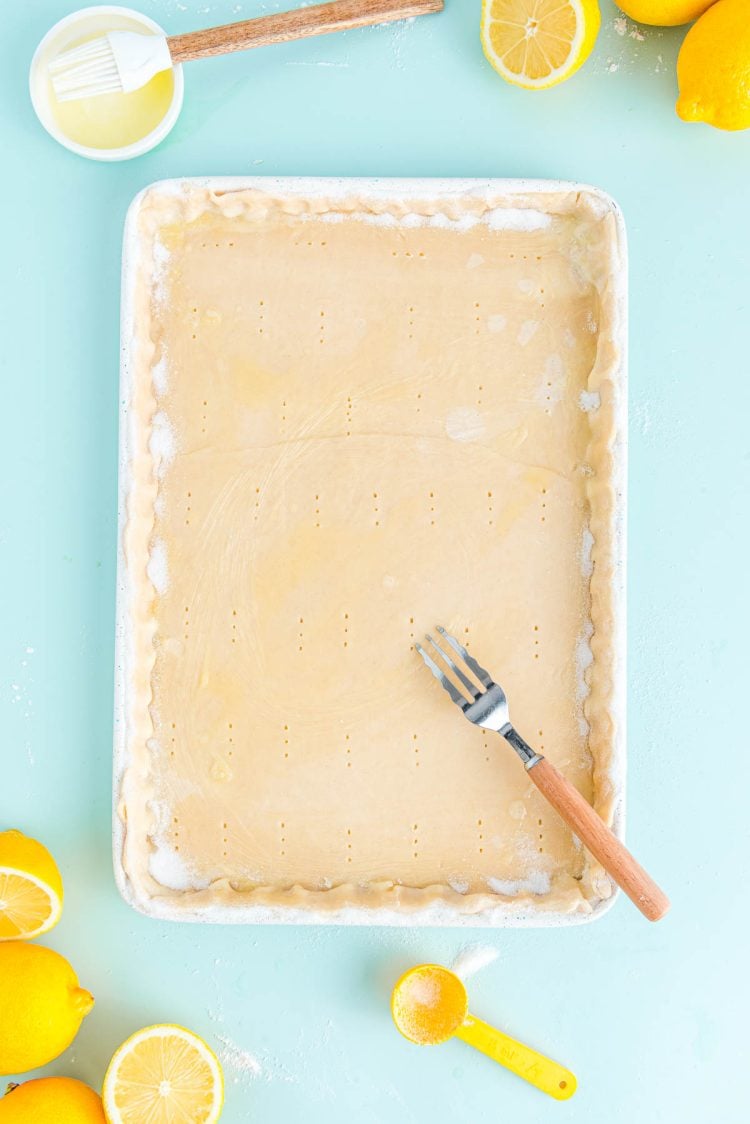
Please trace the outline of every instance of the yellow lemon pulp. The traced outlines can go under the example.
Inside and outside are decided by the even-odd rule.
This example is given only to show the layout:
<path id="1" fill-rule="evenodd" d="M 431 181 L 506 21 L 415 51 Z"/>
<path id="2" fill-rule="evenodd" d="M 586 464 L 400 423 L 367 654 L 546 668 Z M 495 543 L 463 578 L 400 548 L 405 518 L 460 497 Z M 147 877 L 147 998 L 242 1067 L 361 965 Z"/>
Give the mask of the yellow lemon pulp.
<path id="1" fill-rule="evenodd" d="M 90 1124 L 106 1124 L 101 1098 L 88 1086 L 77 1080 L 69 1078 L 44 1078 L 30 1081 L 16 1087 L 12 1087 L 0 1101 L 0 1124 Z"/>
<path id="2" fill-rule="evenodd" d="M 70 1045 L 94 1002 L 90 993 L 79 987 L 76 975 L 69 963 L 53 950 L 23 941 L 0 943 L 0 1074 L 22 1073 L 46 1064 L 55 1058 Z"/>
<path id="3" fill-rule="evenodd" d="M 219 1118 L 223 1102 L 223 1076 L 218 1060 L 208 1046 L 198 1036 L 183 1028 L 169 1025 L 160 1025 L 144 1028 L 126 1041 L 115 1054 L 105 1077 L 103 1098 L 109 1124 L 142 1124 L 146 1119 L 152 1124 L 170 1124 L 178 1120 L 189 1121 L 193 1124 L 211 1124 Z"/>
<path id="4" fill-rule="evenodd" d="M 747 0 L 718 0 L 689 30 L 678 56 L 677 71 L 680 94 L 676 107 L 678 115 L 685 121 L 704 122 L 724 130 L 738 130 L 750 128 L 750 8 Z"/>
<path id="5" fill-rule="evenodd" d="M 63 888 L 59 871 L 51 855 L 42 844 L 14 830 L 0 832 L 0 941 L 34 938 L 49 931 L 59 920 L 62 912 Z"/>
<path id="6" fill-rule="evenodd" d="M 691 22 L 699 17 L 716 0 L 615 0 L 622 11 L 632 19 L 643 24 L 655 26 L 676 26 Z"/>
<path id="7" fill-rule="evenodd" d="M 601 23 L 597 0 L 483 0 L 481 36 L 485 55 L 496 70 L 508 81 L 528 89 L 544 89 L 562 82 L 573 74 L 591 54 Z"/>

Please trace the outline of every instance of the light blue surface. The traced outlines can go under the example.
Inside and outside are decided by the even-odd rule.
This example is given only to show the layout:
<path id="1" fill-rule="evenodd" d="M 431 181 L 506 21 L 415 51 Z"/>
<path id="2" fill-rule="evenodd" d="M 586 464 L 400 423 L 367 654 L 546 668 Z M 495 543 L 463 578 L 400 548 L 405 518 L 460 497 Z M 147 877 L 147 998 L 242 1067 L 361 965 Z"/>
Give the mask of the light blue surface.
<path id="1" fill-rule="evenodd" d="M 747 1119 L 748 737 L 747 733 L 748 531 L 750 376 L 748 353 L 750 134 L 727 135 L 677 121 L 673 65 L 683 32 L 647 32 L 645 41 L 618 35 L 608 0 L 596 54 L 579 76 L 555 92 L 531 95 L 507 87 L 484 62 L 478 40 L 479 0 L 447 0 L 446 14 L 397 28 L 371 29 L 192 66 L 182 120 L 162 148 L 130 164 L 95 166 L 58 148 L 35 122 L 26 92 L 26 68 L 39 37 L 72 6 L 61 0 L 3 3 L 0 115 L 3 157 L 2 503 L 0 507 L 0 759 L 0 826 L 16 825 L 44 839 L 59 859 L 68 885 L 64 920 L 48 942 L 69 956 L 98 1002 L 73 1048 L 49 1070 L 100 1083 L 108 1057 L 126 1034 L 154 1020 L 191 1025 L 222 1051 L 221 1035 L 258 1057 L 261 1076 L 228 1070 L 227 1121 L 403 1124 L 452 1120 L 616 1124 L 736 1124 Z M 156 178 L 208 173 L 511 176 L 579 179 L 598 184 L 620 200 L 629 227 L 631 274 L 629 842 L 674 897 L 671 917 L 652 927 L 624 900 L 596 926 L 558 931 L 477 931 L 203 928 L 156 923 L 134 914 L 116 895 L 110 862 L 110 794 L 116 506 L 119 261 L 123 216 L 135 191 Z M 389 1022 L 388 987 L 402 968 L 421 960 L 448 961 L 470 939 L 499 948 L 501 958 L 471 985 L 473 1009 L 574 1068 L 580 1092 L 566 1105 L 549 1101 L 458 1043 L 423 1051 L 402 1041 Z M 282 7 L 256 0 L 142 0 L 141 8 L 174 32 Z"/>

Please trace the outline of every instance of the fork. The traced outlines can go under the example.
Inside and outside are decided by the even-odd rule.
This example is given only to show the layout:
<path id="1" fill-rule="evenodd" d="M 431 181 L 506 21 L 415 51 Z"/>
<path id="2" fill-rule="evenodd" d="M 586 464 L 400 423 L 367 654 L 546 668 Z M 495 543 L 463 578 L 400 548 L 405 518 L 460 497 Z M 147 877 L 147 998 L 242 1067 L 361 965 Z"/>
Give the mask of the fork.
<path id="1" fill-rule="evenodd" d="M 468 720 L 479 727 L 499 733 L 516 751 L 531 779 L 542 794 L 617 884 L 650 921 L 660 920 L 670 908 L 669 899 L 578 791 L 547 759 L 528 745 L 511 723 L 507 698 L 502 688 L 463 646 L 441 626 L 436 626 L 443 645 L 427 634 L 426 641 L 452 674 L 456 682 L 449 678 L 433 656 L 419 642 L 415 646 L 427 666 Z"/>

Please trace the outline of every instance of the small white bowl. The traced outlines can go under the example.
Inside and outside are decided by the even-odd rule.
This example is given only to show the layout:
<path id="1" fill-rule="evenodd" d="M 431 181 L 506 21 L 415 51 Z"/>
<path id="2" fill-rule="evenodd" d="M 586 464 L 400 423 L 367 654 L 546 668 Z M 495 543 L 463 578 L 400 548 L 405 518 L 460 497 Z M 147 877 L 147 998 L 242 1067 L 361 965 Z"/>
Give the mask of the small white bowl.
<path id="1" fill-rule="evenodd" d="M 166 137 L 176 122 L 183 104 L 184 90 L 184 79 L 182 67 L 178 65 L 173 68 L 173 95 L 167 110 L 157 126 L 142 138 L 126 146 L 115 148 L 90 147 L 79 143 L 65 134 L 57 123 L 50 104 L 51 93 L 47 67 L 53 58 L 83 37 L 122 29 L 165 35 L 164 30 L 152 19 L 127 7 L 112 5 L 100 5 L 85 8 L 70 14 L 54 25 L 41 41 L 32 59 L 29 81 L 32 104 L 41 123 L 51 136 L 70 151 L 93 160 L 110 162 L 130 159 L 150 151 Z"/>

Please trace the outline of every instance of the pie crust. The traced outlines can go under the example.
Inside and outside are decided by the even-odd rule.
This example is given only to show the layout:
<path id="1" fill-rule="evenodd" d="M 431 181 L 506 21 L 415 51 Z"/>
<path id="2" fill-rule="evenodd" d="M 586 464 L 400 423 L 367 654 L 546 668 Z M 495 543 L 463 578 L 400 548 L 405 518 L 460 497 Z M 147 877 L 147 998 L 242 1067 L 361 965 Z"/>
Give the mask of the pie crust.
<path id="1" fill-rule="evenodd" d="M 620 211 L 606 195 L 580 186 L 513 181 L 168 181 L 141 192 L 128 217 L 124 276 L 115 846 L 118 881 L 128 900 L 147 913 L 183 919 L 525 924 L 590 919 L 612 898 L 611 882 L 540 796 L 507 744 L 467 723 L 423 667 L 413 644 L 438 621 L 459 637 L 505 688 L 516 727 L 576 784 L 607 822 L 622 828 L 625 246 Z"/>

